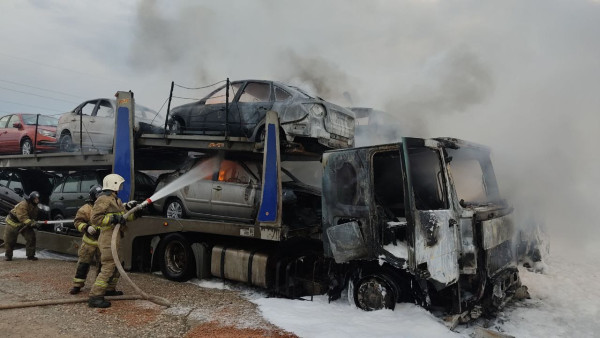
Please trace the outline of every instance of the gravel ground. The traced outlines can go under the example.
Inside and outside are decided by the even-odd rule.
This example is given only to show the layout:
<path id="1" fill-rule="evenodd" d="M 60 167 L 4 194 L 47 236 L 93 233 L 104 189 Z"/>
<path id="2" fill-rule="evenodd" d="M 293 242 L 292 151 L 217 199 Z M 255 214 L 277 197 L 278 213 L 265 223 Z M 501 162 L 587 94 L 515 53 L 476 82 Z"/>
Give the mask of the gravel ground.
<path id="1" fill-rule="evenodd" d="M 0 337 L 70 337 L 93 336 L 118 337 L 255 337 L 273 336 L 294 337 L 296 336 L 282 330 L 263 319 L 256 305 L 244 298 L 240 291 L 203 288 L 190 283 L 179 283 L 166 280 L 159 274 L 131 273 L 130 277 L 146 293 L 163 297 L 171 301 L 172 305 L 169 309 L 144 300 L 126 301 L 113 301 L 111 307 L 106 309 L 91 309 L 84 303 L 4 310 L 0 310 Z M 81 294 L 75 296 L 68 294 L 77 263 L 61 260 L 41 259 L 37 261 L 28 261 L 23 258 L 16 258 L 9 262 L 4 261 L 3 250 L 0 250 L 0 305 L 15 302 L 54 299 L 69 299 L 80 297 L 87 299 L 87 295 L 95 277 L 95 270 L 90 271 L 86 285 Z M 128 294 L 133 294 L 133 290 L 122 278 L 118 288 Z"/>

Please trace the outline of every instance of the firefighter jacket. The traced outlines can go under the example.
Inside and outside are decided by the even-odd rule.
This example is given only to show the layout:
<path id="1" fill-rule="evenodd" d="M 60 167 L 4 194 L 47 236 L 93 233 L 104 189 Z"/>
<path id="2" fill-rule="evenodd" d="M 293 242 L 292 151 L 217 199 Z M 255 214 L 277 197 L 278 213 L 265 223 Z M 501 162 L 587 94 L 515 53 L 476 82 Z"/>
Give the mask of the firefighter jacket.
<path id="1" fill-rule="evenodd" d="M 35 205 L 25 200 L 23 200 L 16 205 L 9 213 L 9 214 L 6 218 L 6 223 L 14 227 L 25 226 L 32 226 L 37 218 L 39 208 Z"/>
<path id="2" fill-rule="evenodd" d="M 86 203 L 80 208 L 78 210 L 74 220 L 74 224 L 77 230 L 83 233 L 83 241 L 88 244 L 94 246 L 98 245 L 97 241 L 99 236 L 100 231 L 98 227 L 94 227 L 90 222 L 92 210 L 92 203 Z M 88 227 L 93 226 L 97 231 L 95 235 L 92 235 L 87 232 Z"/>
<path id="3" fill-rule="evenodd" d="M 126 208 L 115 192 L 111 191 L 103 191 L 101 195 L 97 198 L 92 209 L 91 216 L 91 224 L 102 230 L 113 228 L 117 225 L 112 223 L 112 216 L 116 214 L 122 215 L 126 212 Z M 131 221 L 135 218 L 133 214 L 128 217 L 127 221 Z"/>

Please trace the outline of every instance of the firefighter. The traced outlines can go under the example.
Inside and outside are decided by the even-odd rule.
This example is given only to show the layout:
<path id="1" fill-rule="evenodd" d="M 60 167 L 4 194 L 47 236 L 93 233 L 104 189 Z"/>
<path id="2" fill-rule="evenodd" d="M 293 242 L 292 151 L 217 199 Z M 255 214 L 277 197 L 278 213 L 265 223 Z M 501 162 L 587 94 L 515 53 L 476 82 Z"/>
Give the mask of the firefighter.
<path id="1" fill-rule="evenodd" d="M 76 272 L 73 282 L 73 286 L 69 293 L 72 294 L 78 294 L 85 283 L 92 261 L 100 262 L 100 252 L 98 248 L 98 238 L 100 233 L 99 229 L 91 224 L 90 220 L 93 205 L 99 195 L 102 191 L 102 187 L 96 185 L 91 188 L 89 192 L 89 197 L 85 204 L 78 210 L 73 223 L 79 232 L 83 233 L 82 243 L 78 252 L 78 260 Z M 101 272 L 98 265 L 97 273 Z"/>
<path id="2" fill-rule="evenodd" d="M 4 236 L 5 248 L 5 261 L 12 261 L 13 249 L 17 241 L 18 235 L 20 234 L 25 238 L 26 244 L 26 255 L 28 260 L 34 261 L 38 259 L 35 255 L 36 241 L 36 235 L 32 228 L 36 226 L 36 220 L 38 213 L 38 206 L 40 195 L 37 191 L 33 191 L 29 195 L 25 197 L 25 200 L 18 203 L 9 213 L 6 218 L 7 225 L 5 228 Z"/>
<path id="3" fill-rule="evenodd" d="M 101 257 L 101 269 L 90 292 L 88 302 L 88 307 L 101 308 L 107 308 L 112 304 L 103 297 L 108 296 L 122 295 L 122 292 L 115 289 L 119 278 L 119 273 L 114 262 L 111 250 L 111 242 L 114 229 L 117 224 L 124 224 L 128 221 L 132 220 L 137 216 L 130 215 L 127 220 L 123 218 L 124 212 L 136 206 L 137 202 L 133 200 L 124 205 L 117 196 L 117 192 L 122 189 L 122 186 L 125 181 L 119 174 L 110 174 L 104 177 L 102 191 L 96 200 L 92 209 L 91 216 L 91 221 L 92 225 L 100 229 L 100 233 L 98 241 L 98 245 Z M 121 236 L 117 236 L 117 241 L 116 245 L 118 250 Z"/>

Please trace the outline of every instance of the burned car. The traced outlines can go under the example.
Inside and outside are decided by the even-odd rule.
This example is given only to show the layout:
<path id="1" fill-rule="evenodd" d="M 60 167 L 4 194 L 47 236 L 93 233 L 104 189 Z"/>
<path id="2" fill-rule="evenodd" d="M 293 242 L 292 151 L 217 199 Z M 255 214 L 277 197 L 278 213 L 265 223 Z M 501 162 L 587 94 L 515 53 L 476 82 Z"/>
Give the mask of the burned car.
<path id="1" fill-rule="evenodd" d="M 61 115 L 58 122 L 57 131 L 59 147 L 61 151 L 67 152 L 76 150 L 80 145 L 85 149 L 108 150 L 112 150 L 114 137 L 115 123 L 116 100 L 111 99 L 101 98 L 84 102 L 78 106 L 72 111 Z M 135 134 L 144 133 L 164 133 L 164 128 L 160 126 L 164 124 L 165 117 L 156 112 L 151 109 L 135 104 L 134 124 Z"/>
<path id="2" fill-rule="evenodd" d="M 0 215 L 6 215 L 18 203 L 27 195 L 34 191 L 40 192 L 40 204 L 48 205 L 50 195 L 55 177 L 50 174 L 34 169 L 24 169 L 8 168 L 0 170 Z"/>
<path id="3" fill-rule="evenodd" d="M 244 161 L 229 159 L 220 160 L 213 166 L 206 166 L 208 161 L 215 161 L 214 158 L 197 158 L 190 161 L 177 171 L 159 176 L 156 190 L 158 191 L 181 176 L 194 170 L 194 174 L 199 174 L 203 178 L 153 203 L 154 208 L 168 218 L 191 218 L 214 219 L 253 223 L 258 211 L 261 192 L 262 163 L 249 160 Z M 319 224 L 321 212 L 321 194 L 319 189 L 302 182 L 282 166 L 282 190 L 283 220 L 286 225 L 297 228 L 309 225 Z M 203 166 L 209 170 L 197 170 Z"/>
<path id="4" fill-rule="evenodd" d="M 287 141 L 302 144 L 305 149 L 313 151 L 325 148 L 346 148 L 352 146 L 354 141 L 354 115 L 352 111 L 308 94 L 296 87 L 273 81 L 250 80 L 232 82 L 214 91 L 199 101 L 176 107 L 170 112 L 169 125 L 170 133 L 181 134 L 227 135 L 247 138 L 253 141 L 260 141 L 264 139 L 264 123 L 266 112 L 272 110 L 279 114 L 282 130 Z M 227 97 L 227 88 L 230 95 Z"/>

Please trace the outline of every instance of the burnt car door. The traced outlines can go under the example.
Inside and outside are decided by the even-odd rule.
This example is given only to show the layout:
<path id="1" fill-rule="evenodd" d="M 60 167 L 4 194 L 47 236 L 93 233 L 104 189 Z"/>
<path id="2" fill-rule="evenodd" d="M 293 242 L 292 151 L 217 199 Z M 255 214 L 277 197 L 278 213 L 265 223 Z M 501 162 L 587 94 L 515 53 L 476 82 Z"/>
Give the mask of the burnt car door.
<path id="1" fill-rule="evenodd" d="M 211 201 L 211 213 L 216 216 L 222 217 L 244 219 L 248 220 L 252 219 L 255 214 L 255 201 L 257 194 L 257 184 L 258 180 L 248 167 L 245 167 L 242 163 L 228 160 L 223 160 L 220 166 L 217 179 L 213 183 Z"/>
<path id="2" fill-rule="evenodd" d="M 65 217 L 70 217 L 66 215 L 75 215 L 80 206 L 84 204 L 85 196 L 81 191 L 80 185 L 81 181 L 81 174 L 78 173 L 70 175 L 66 178 L 64 182 L 62 194 L 58 199 L 64 203 Z"/>
<path id="3" fill-rule="evenodd" d="M 197 104 L 186 106 L 185 111 L 177 112 L 186 120 L 186 131 L 193 133 L 197 133 L 211 135 L 223 135 L 228 127 L 231 136 L 238 136 L 240 135 L 232 132 L 235 124 L 235 118 L 239 116 L 237 109 L 237 105 L 233 103 L 235 98 L 244 82 L 235 82 L 230 84 L 229 91 L 229 97 L 227 102 L 227 85 L 221 87 Z M 228 115 L 225 113 L 228 109 Z"/>
<path id="4" fill-rule="evenodd" d="M 459 276 L 457 237 L 457 224 L 459 217 L 458 212 L 453 207 L 451 203 L 448 174 L 446 170 L 445 161 L 441 147 L 437 141 L 407 138 L 403 138 L 403 148 L 401 153 L 405 169 L 405 199 L 408 203 L 407 218 L 408 224 L 407 228 L 409 267 L 413 272 L 422 277 L 432 280 L 439 286 L 449 285 L 457 281 Z"/>
<path id="5" fill-rule="evenodd" d="M 248 137 L 252 136 L 256 127 L 264 118 L 267 111 L 272 109 L 273 105 L 273 101 L 272 86 L 270 82 L 248 81 L 237 101 L 238 116 L 232 116 L 234 122 L 233 122 L 232 126 L 237 133 Z"/>
<path id="6" fill-rule="evenodd" d="M 22 196 L 9 187 L 9 183 L 11 183 L 11 177 L 15 174 L 9 171 L 2 171 L 0 174 L 0 214 L 7 214 L 18 202 L 22 200 Z M 12 187 L 16 187 L 13 182 Z"/>

